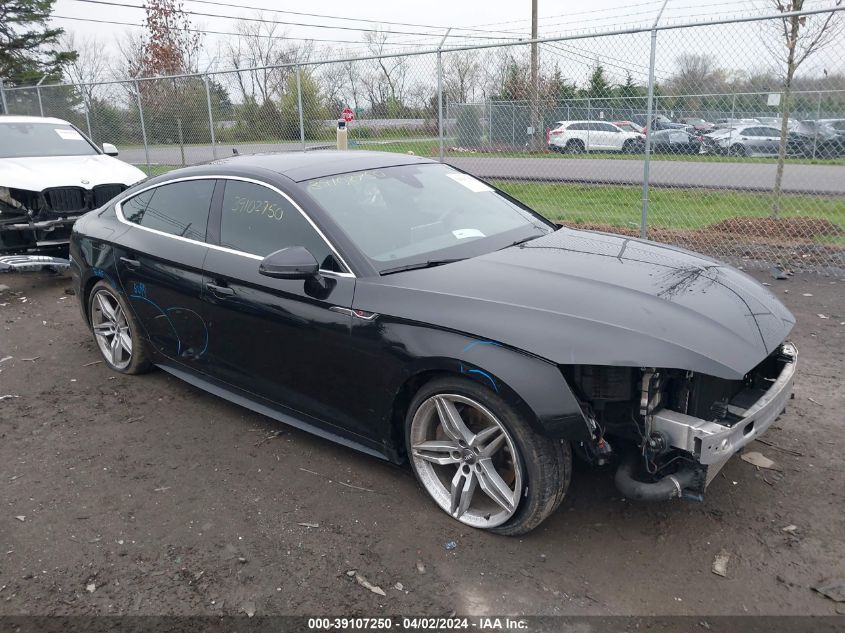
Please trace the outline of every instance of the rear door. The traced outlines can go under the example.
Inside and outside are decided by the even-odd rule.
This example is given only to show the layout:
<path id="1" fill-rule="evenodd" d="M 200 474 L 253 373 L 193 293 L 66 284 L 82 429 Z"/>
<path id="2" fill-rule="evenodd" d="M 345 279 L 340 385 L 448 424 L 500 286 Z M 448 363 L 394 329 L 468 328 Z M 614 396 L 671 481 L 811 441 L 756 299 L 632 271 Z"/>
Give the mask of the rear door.
<path id="1" fill-rule="evenodd" d="M 624 141 L 626 135 L 621 132 L 617 127 L 609 123 L 597 123 L 596 125 L 600 131 L 604 148 L 616 151 L 622 151 Z"/>
<path id="2" fill-rule="evenodd" d="M 130 307 L 142 325 L 155 348 L 170 359 L 192 366 L 205 355 L 207 348 L 207 332 L 202 303 L 203 286 L 202 267 L 208 248 L 205 243 L 209 212 L 216 184 L 215 179 L 193 178 L 153 187 L 121 202 L 117 207 L 119 218 L 133 227 L 121 237 L 121 247 L 115 249 L 116 265 L 121 285 L 129 299 Z"/>

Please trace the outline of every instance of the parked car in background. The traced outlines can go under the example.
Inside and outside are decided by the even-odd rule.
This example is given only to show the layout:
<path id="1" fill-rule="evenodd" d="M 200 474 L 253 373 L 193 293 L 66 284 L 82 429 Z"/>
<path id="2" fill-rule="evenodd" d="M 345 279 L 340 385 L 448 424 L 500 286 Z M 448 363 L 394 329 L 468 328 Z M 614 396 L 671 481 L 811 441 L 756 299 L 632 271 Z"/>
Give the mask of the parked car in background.
<path id="1" fill-rule="evenodd" d="M 679 123 L 692 127 L 695 131 L 702 132 L 706 132 L 711 130 L 714 128 L 714 124 L 702 118 L 689 117 L 679 118 Z"/>
<path id="2" fill-rule="evenodd" d="M 66 251 L 72 226 L 76 219 L 89 210 L 102 206 L 129 186 L 145 178 L 145 174 L 135 167 L 114 158 L 118 153 L 114 146 L 107 143 L 100 149 L 69 122 L 60 119 L 22 116 L 0 116 L 0 255 L 43 252 L 63 255 Z"/>
<path id="3" fill-rule="evenodd" d="M 651 140 L 652 152 L 657 153 L 684 154 L 699 154 L 702 143 L 702 137 L 691 133 L 685 130 L 674 129 L 672 130 L 661 130 L 652 133 Z"/>
<path id="4" fill-rule="evenodd" d="M 645 134 L 645 131 L 643 127 L 631 121 L 616 121 L 612 123 L 621 129 L 626 132 L 632 132 L 638 134 Z"/>
<path id="5" fill-rule="evenodd" d="M 740 157 L 745 156 L 774 156 L 778 154 L 781 134 L 778 128 L 756 124 L 720 129 L 703 136 L 702 153 L 713 153 Z M 791 156 L 804 155 L 805 148 L 803 139 L 796 135 L 791 134 L 787 139 L 787 154 Z"/>
<path id="6" fill-rule="evenodd" d="M 658 114 L 658 115 L 653 116 L 651 125 L 649 125 L 647 115 L 631 115 L 631 121 L 645 129 L 650 127 L 653 131 L 669 129 L 680 129 L 686 126 L 684 124 L 672 122 L 667 116 Z"/>
<path id="7" fill-rule="evenodd" d="M 838 133 L 845 133 L 845 119 L 820 119 L 818 123 L 829 127 Z"/>
<path id="8" fill-rule="evenodd" d="M 627 132 L 612 123 L 601 121 L 558 121 L 556 127 L 549 132 L 549 150 L 576 154 L 595 151 L 606 151 L 633 153 L 643 150 L 644 135 L 634 132 Z"/>
<path id="9" fill-rule="evenodd" d="M 725 129 L 738 126 L 759 124 L 760 120 L 753 118 L 723 118 L 715 120 L 714 129 Z"/>
<path id="10" fill-rule="evenodd" d="M 793 146 L 800 149 L 800 153 L 805 157 L 827 159 L 845 156 L 845 132 L 839 132 L 827 123 L 809 120 L 796 123 L 789 133 L 790 141 Z"/>

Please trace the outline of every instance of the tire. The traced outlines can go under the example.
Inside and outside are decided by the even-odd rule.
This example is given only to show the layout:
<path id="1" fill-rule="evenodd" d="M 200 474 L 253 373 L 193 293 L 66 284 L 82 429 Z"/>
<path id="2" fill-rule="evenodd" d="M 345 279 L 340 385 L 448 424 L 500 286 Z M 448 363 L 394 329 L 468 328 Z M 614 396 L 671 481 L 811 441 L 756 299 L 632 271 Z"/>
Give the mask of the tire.
<path id="1" fill-rule="evenodd" d="M 743 157 L 747 155 L 746 148 L 742 145 L 738 143 L 733 145 L 729 147 L 728 153 L 730 156 Z"/>
<path id="2" fill-rule="evenodd" d="M 571 140 L 566 143 L 564 150 L 566 153 L 575 154 L 580 154 L 584 153 L 585 149 L 583 142 L 579 140 Z"/>
<path id="3" fill-rule="evenodd" d="M 95 341 L 106 364 L 113 370 L 120 373 L 132 375 L 148 372 L 152 366 L 152 358 L 148 343 L 144 337 L 138 335 L 141 331 L 138 323 L 122 295 L 104 281 L 99 281 L 94 285 L 88 298 L 88 315 Z"/>
<path id="4" fill-rule="evenodd" d="M 421 387 L 411 402 L 405 421 L 406 450 L 415 476 L 432 499 L 449 515 L 466 525 L 509 536 L 524 534 L 532 530 L 557 509 L 566 494 L 570 482 L 572 461 L 571 448 L 567 442 L 540 436 L 496 393 L 478 383 L 456 376 L 435 379 Z M 449 419 L 450 433 L 443 424 L 443 418 Z M 458 414 L 459 425 L 449 416 Z"/>
<path id="5" fill-rule="evenodd" d="M 636 149 L 636 143 L 632 140 L 626 140 L 623 144 L 622 149 L 622 153 L 627 154 L 631 154 L 635 153 Z"/>

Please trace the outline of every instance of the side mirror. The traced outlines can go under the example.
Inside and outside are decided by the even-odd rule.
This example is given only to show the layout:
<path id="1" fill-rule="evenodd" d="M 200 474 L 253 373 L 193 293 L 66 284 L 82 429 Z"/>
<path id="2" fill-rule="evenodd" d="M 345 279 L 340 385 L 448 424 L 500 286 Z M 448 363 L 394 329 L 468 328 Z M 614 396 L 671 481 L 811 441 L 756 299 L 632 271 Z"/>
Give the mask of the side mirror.
<path id="1" fill-rule="evenodd" d="M 102 149 L 105 154 L 111 156 L 118 156 L 118 151 L 115 145 L 108 143 L 103 143 Z"/>
<path id="2" fill-rule="evenodd" d="M 306 248 L 299 246 L 292 246 L 274 252 L 266 256 L 262 261 L 259 267 L 259 274 L 266 276 L 279 279 L 308 279 L 318 276 L 319 264 L 312 254 Z"/>

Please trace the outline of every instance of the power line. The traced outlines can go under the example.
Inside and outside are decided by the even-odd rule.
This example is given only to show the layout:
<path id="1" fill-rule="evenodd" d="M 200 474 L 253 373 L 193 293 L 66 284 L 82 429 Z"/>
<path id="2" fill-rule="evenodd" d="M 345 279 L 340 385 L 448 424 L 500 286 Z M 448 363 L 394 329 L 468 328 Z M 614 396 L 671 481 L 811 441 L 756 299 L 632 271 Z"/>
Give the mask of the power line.
<path id="1" fill-rule="evenodd" d="M 92 18 L 83 18 L 70 16 L 52 15 L 50 19 L 59 19 L 125 26 L 140 28 L 146 28 L 143 24 L 110 20 L 103 20 Z M 312 38 L 286 37 L 282 38 L 276 35 L 272 35 L 250 34 L 249 37 L 254 37 L 272 39 L 284 39 L 302 41 L 309 41 L 329 43 L 363 44 L 359 41 L 353 40 L 343 40 Z M 185 27 L 177 27 L 171 26 L 170 29 L 200 33 L 244 37 L 242 33 Z M 385 42 L 385 45 L 393 46 L 406 45 L 413 45 L 404 43 L 391 43 Z M 428 44 L 416 44 L 413 46 L 425 46 Z"/>
<path id="2" fill-rule="evenodd" d="M 333 26 L 322 24 L 313 24 L 297 22 L 274 20 L 256 17 L 250 18 L 244 17 L 238 18 L 234 16 L 222 14 L 197 11 L 183 10 L 183 13 L 202 17 L 221 18 L 229 20 L 236 19 L 244 21 L 292 26 L 361 32 L 385 33 L 382 29 L 374 28 L 343 26 Z M 115 6 L 125 8 L 144 9 L 144 6 L 106 0 L 73 0 L 73 1 L 100 5 Z M 511 39 L 518 40 L 522 38 L 507 38 L 487 36 L 455 34 L 458 38 L 501 41 L 505 39 Z M 438 34 L 429 32 L 397 31 L 391 33 L 402 35 L 433 36 Z"/>
<path id="3" fill-rule="evenodd" d="M 187 1 L 198 3 L 219 6 L 236 9 L 245 9 L 266 12 L 287 14 L 308 17 L 322 18 L 336 20 L 362 22 L 375 23 L 396 26 L 403 26 L 443 30 L 444 31 L 448 28 L 455 30 L 489 33 L 491 30 L 469 27 L 449 27 L 440 25 L 436 25 L 388 21 L 381 19 L 361 18 L 323 14 L 302 12 L 278 9 L 269 9 L 255 6 L 235 4 L 213 0 L 189 0 Z"/>

